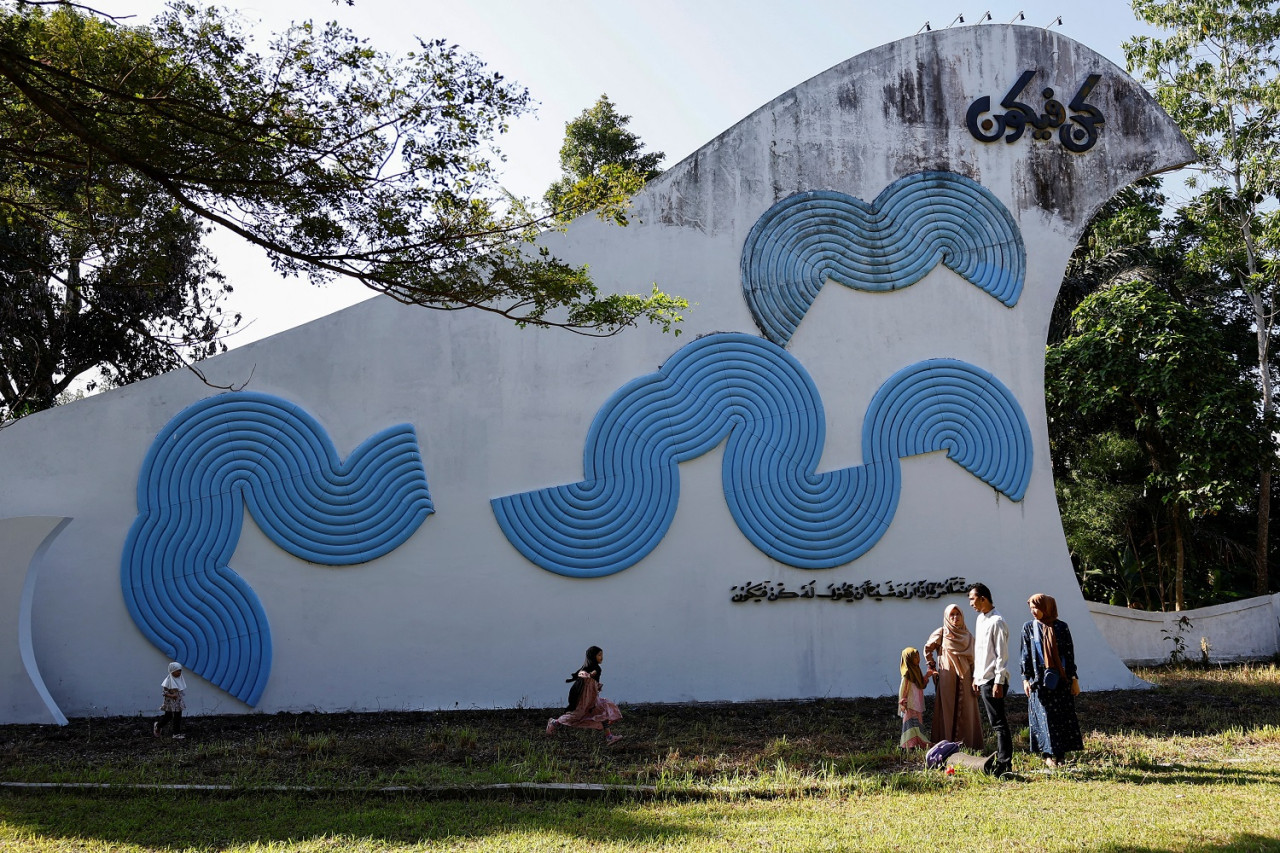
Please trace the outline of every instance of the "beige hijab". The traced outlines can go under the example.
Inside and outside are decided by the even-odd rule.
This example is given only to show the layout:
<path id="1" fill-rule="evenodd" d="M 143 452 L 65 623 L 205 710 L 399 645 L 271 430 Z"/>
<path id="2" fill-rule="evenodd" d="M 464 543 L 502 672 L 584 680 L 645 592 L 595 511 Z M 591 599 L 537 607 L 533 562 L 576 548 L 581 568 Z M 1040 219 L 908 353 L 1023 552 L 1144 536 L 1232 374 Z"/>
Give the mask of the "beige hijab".
<path id="1" fill-rule="evenodd" d="M 926 686 L 925 675 L 921 672 L 919 664 L 920 658 L 918 650 L 913 647 L 908 647 L 902 650 L 900 662 L 900 672 L 903 678 L 922 689 Z"/>
<path id="2" fill-rule="evenodd" d="M 945 607 L 944 614 L 942 645 L 943 651 L 959 655 L 971 655 L 973 651 L 974 638 L 971 632 L 967 629 L 962 612 L 957 605 L 952 604 Z M 958 617 L 958 626 L 952 626 L 952 610 Z"/>

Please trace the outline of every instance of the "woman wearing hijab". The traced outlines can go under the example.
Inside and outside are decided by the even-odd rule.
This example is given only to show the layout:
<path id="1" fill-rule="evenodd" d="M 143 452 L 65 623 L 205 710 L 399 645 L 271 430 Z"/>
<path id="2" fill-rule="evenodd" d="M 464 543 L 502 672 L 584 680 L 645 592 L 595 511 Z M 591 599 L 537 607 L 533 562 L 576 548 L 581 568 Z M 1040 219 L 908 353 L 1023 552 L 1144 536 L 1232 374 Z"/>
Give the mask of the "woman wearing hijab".
<path id="1" fill-rule="evenodd" d="M 1056 767 L 1063 763 L 1066 753 L 1083 749 L 1083 743 L 1074 706 L 1074 695 L 1078 690 L 1077 673 L 1071 635 L 1067 624 L 1058 619 L 1056 601 L 1048 595 L 1035 594 L 1028 601 L 1033 619 L 1023 625 L 1021 647 L 1023 686 L 1028 698 L 1028 711 L 1031 751 L 1044 756 L 1047 767 Z"/>
<path id="2" fill-rule="evenodd" d="M 953 603 L 945 608 L 943 625 L 932 633 L 924 648 L 930 676 L 934 678 L 936 690 L 931 732 L 933 742 L 945 740 L 959 742 L 970 748 L 979 749 L 983 748 L 984 738 L 979 713 L 977 694 L 973 691 L 974 637 L 967 627 L 961 609 Z"/>

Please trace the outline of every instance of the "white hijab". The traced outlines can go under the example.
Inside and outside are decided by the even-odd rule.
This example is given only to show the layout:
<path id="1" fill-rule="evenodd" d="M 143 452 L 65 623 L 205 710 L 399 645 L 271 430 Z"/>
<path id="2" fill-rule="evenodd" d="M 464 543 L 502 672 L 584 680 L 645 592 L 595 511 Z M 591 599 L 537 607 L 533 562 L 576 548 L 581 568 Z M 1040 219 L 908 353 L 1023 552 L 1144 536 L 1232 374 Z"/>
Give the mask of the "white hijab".
<path id="1" fill-rule="evenodd" d="M 185 680 L 182 676 L 175 678 L 173 673 L 182 671 L 182 665 L 176 662 L 169 662 L 168 669 L 169 675 L 162 681 L 162 688 L 167 689 L 175 689 L 185 691 L 186 687 Z"/>

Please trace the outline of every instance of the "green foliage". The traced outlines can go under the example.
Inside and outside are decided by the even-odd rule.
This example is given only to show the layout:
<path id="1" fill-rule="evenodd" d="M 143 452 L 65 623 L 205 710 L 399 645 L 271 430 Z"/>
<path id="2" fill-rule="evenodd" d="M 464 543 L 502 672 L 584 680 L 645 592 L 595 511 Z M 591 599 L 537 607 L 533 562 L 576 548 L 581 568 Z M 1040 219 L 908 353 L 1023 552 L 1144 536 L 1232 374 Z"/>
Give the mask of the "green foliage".
<path id="1" fill-rule="evenodd" d="M 1085 299 L 1073 314 L 1074 333 L 1048 354 L 1046 373 L 1053 378 L 1048 389 L 1055 409 L 1072 408 L 1084 416 L 1131 421 L 1131 436 L 1146 452 L 1150 468 L 1144 485 L 1162 496 L 1162 501 L 1184 507 L 1192 517 L 1219 512 L 1225 505 L 1248 500 L 1248 488 L 1229 475 L 1259 461 L 1256 420 L 1252 415 L 1253 389 L 1245 380 L 1243 367 L 1220 346 L 1221 337 L 1213 320 L 1201 312 L 1178 303 L 1152 284 L 1135 281 L 1118 283 Z"/>
<path id="2" fill-rule="evenodd" d="M 1133 0 L 1134 13 L 1142 20 L 1168 32 L 1164 38 L 1137 37 L 1124 44 L 1128 65 L 1154 84 L 1155 96 L 1192 142 L 1199 157 L 1199 175 L 1187 183 L 1200 193 L 1184 211 L 1186 223 L 1196 235 L 1187 263 L 1218 280 L 1246 312 L 1255 332 L 1258 399 L 1263 416 L 1269 418 L 1275 409 L 1272 348 L 1277 310 L 1277 267 L 1280 263 L 1280 220 L 1266 200 L 1280 187 L 1280 41 L 1280 8 L 1267 0 Z M 1255 592 L 1269 591 L 1270 480 L 1275 459 L 1274 446 L 1259 475 Z"/>
<path id="3" fill-rule="evenodd" d="M 1065 534 L 1075 561 L 1082 588 L 1087 598 L 1123 605 L 1136 602 L 1151 610 L 1136 555 L 1139 549 L 1135 541 L 1135 529 L 1155 508 L 1149 504 L 1143 482 L 1146 474 L 1146 458 L 1141 448 L 1133 438 L 1108 431 L 1068 437 L 1058 428 L 1065 413 L 1055 408 L 1055 430 L 1051 449 L 1056 461 L 1064 463 L 1055 479 L 1055 487 Z"/>
<path id="4" fill-rule="evenodd" d="M 1055 437 L 1053 448 L 1065 528 L 1088 588 L 1090 573 L 1108 565 L 1112 576 L 1103 588 L 1133 590 L 1132 572 L 1143 575 L 1134 529 L 1147 516 L 1166 526 L 1175 554 L 1173 603 L 1182 608 L 1185 548 L 1195 522 L 1235 508 L 1251 499 L 1250 476 L 1265 452 L 1253 388 L 1243 364 L 1222 344 L 1226 337 L 1220 323 L 1210 312 L 1181 304 L 1155 285 L 1139 280 L 1119 281 L 1085 298 L 1074 311 L 1069 335 L 1046 353 L 1046 399 Z M 1156 549 L 1157 560 L 1168 559 Z"/>
<path id="5" fill-rule="evenodd" d="M 1171 650 L 1169 656 L 1169 665 L 1178 666 L 1186 663 L 1188 659 L 1186 652 L 1186 632 L 1194 627 L 1192 621 L 1184 614 L 1174 623 L 1175 627 L 1162 629 L 1160 633 L 1165 634 L 1165 640 L 1171 643 Z"/>
<path id="6" fill-rule="evenodd" d="M 1276 78 L 1280 67 L 1280 11 L 1270 0 L 1133 0 L 1133 11 L 1138 18 L 1169 33 L 1165 38 L 1137 36 L 1124 45 L 1129 68 L 1154 83 L 1157 99 L 1195 146 L 1202 167 L 1212 179 L 1226 184 L 1239 196 L 1259 195 L 1275 188 L 1277 175 L 1277 140 L 1276 109 L 1280 104 L 1280 81 Z"/>
<path id="7" fill-rule="evenodd" d="M 642 153 L 644 146 L 637 135 L 626 129 L 632 117 L 619 114 L 607 95 L 602 94 L 596 103 L 566 125 L 565 139 L 560 152 L 561 178 L 554 182 L 544 195 L 545 204 L 559 223 L 567 222 L 588 211 L 595 210 L 602 219 L 612 219 L 620 224 L 626 224 L 625 209 L 627 199 L 661 172 L 657 167 L 664 156 L 663 152 Z"/>
<path id="8" fill-rule="evenodd" d="M 0 423 L 56 404 L 75 380 L 85 378 L 83 390 L 135 381 L 218 351 L 221 333 L 240 319 L 222 317 L 219 301 L 230 291 L 201 242 L 207 228 L 195 214 L 181 208 L 153 182 L 39 118 L 14 89 L 0 88 L 0 227 Z M 70 74 L 102 76 L 115 60 L 101 23 L 65 12 L 27 19 L 10 14 L 0 17 L 8 25 L 30 23 L 26 30 L 41 58 L 59 50 Z M 149 43 L 143 35 L 130 33 L 126 49 L 141 50 Z M 64 46 L 77 40 L 94 50 L 72 53 Z"/>
<path id="9" fill-rule="evenodd" d="M 70 4 L 22 4 L 0 10 L 0 154 L 11 174 L 0 190 L 0 217 L 28 221 L 63 217 L 66 206 L 50 193 L 28 193 L 26 171 L 80 175 L 99 199 L 133 187 L 188 217 L 222 226 L 264 249 L 277 271 L 322 282 L 343 275 L 405 303 L 449 310 L 472 308 L 500 314 L 520 323 L 608 335 L 645 319 L 669 326 L 686 303 L 657 291 L 644 295 L 600 294 L 586 271 L 530 249 L 544 223 L 500 191 L 491 163 L 508 121 L 530 109 L 529 94 L 446 41 L 421 41 L 417 50 L 402 57 L 387 55 L 334 24 L 297 23 L 259 47 L 224 11 L 179 2 L 149 26 L 122 26 Z"/>

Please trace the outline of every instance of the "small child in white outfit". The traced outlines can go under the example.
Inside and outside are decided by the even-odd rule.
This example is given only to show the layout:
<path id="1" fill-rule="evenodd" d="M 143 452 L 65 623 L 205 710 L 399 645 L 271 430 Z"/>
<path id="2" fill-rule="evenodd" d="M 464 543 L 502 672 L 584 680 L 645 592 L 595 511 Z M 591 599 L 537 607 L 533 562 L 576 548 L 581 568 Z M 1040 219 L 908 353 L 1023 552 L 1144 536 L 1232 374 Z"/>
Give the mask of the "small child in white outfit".
<path id="1" fill-rule="evenodd" d="M 163 696 L 161 708 L 162 716 L 153 723 L 153 736 L 160 737 L 162 727 L 170 727 L 173 739 L 184 739 L 182 732 L 182 714 L 185 709 L 184 695 L 186 687 L 181 664 L 172 661 L 168 666 L 168 675 L 161 684 Z"/>

